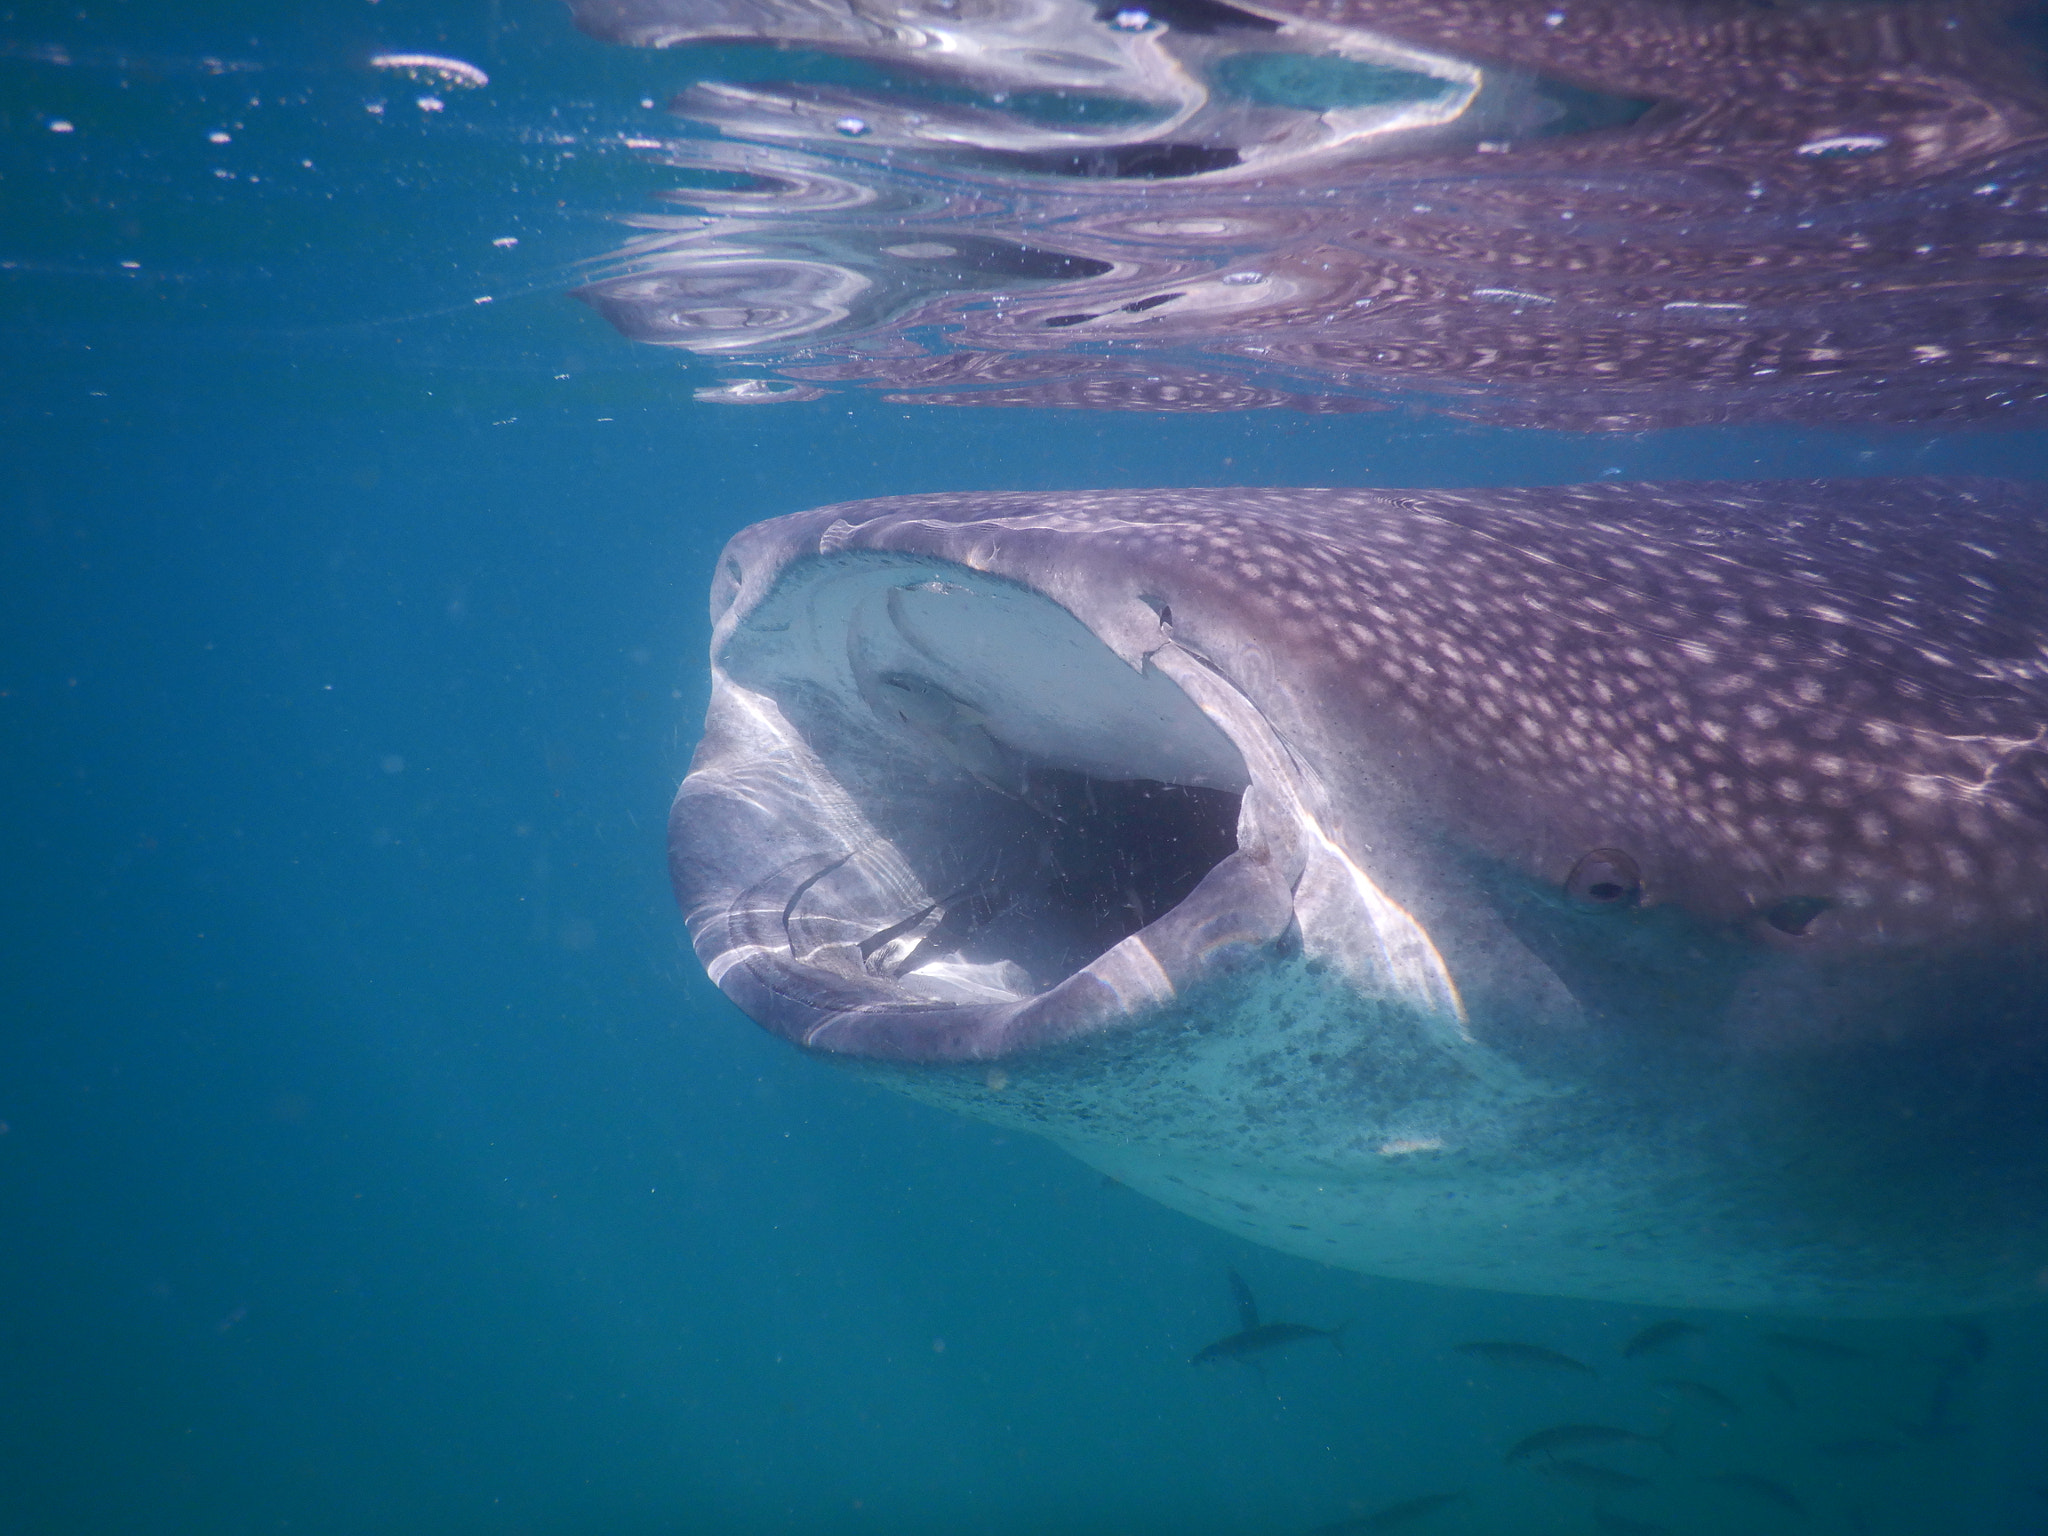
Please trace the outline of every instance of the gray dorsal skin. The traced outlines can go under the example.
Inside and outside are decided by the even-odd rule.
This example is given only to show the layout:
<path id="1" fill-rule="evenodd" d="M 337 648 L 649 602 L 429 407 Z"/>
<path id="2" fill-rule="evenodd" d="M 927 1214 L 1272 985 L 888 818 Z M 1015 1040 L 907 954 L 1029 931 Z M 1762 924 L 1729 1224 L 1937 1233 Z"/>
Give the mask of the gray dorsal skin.
<path id="1" fill-rule="evenodd" d="M 829 507 L 756 525 L 731 541 L 714 584 L 714 693 L 703 743 L 671 813 L 671 872 L 699 957 L 726 994 L 767 1028 L 927 1099 L 1040 1133 L 1161 1201 L 1273 1246 L 1365 1271 L 1459 1285 L 1662 1304 L 1876 1315 L 1991 1305 L 2032 1295 L 2047 1257 L 2048 523 L 2038 491 L 1986 482 L 1860 482 L 1448 491 L 1226 490 L 910 496 Z"/>

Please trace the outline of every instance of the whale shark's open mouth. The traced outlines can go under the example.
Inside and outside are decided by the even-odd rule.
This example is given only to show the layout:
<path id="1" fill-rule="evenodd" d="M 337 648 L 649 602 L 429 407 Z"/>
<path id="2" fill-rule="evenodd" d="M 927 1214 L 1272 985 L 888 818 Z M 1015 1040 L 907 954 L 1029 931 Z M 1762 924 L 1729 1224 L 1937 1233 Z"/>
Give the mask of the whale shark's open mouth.
<path id="1" fill-rule="evenodd" d="M 1290 919 L 1284 886 L 1247 900 L 1244 884 L 1274 885 L 1238 854 L 1239 813 L 1253 776 L 1232 737 L 1156 665 L 1127 663 L 1056 602 L 1025 587 L 945 562 L 849 552 L 793 565 L 723 646 L 713 743 L 676 804 L 672 837 L 724 849 L 725 877 L 693 894 L 725 908 L 725 922 L 695 923 L 705 963 L 728 992 L 769 991 L 757 1015 L 782 1032 L 827 1049 L 903 1057 L 987 1056 L 1089 1027 L 1172 995 L 1176 981 L 1213 963 L 1217 948 L 1274 938 Z"/>

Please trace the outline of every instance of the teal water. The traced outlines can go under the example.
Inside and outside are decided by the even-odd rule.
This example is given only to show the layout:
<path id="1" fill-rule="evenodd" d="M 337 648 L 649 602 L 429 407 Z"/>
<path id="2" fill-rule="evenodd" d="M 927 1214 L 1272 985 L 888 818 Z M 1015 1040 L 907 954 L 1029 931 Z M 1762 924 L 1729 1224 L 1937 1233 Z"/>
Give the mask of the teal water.
<path id="1" fill-rule="evenodd" d="M 1821 1361 L 1764 1341 L 1784 1321 L 1701 1316 L 1709 1333 L 1640 1362 L 1618 1352 L 1650 1313 L 1375 1281 L 1250 1247 L 1105 1183 L 1056 1151 L 871 1090 L 754 1030 L 696 970 L 668 895 L 661 824 L 704 706 L 705 586 L 720 543 L 748 521 L 834 499 L 925 490 L 1167 484 L 1424 484 L 1916 472 L 2043 474 L 2039 434 L 1732 430 L 1612 437 L 1487 430 L 1413 415 L 1188 417 L 898 407 L 863 393 L 755 407 L 697 403 L 704 364 L 624 341 L 563 291 L 662 182 L 646 165 L 599 148 L 705 62 L 602 48 L 546 4 L 315 4 L 0 8 L 0 467 L 0 902 L 0 1530 L 39 1533 L 1298 1532 L 1438 1491 L 1462 1497 L 1400 1528 L 1457 1534 L 1596 1532 L 1597 1510 L 1684 1532 L 2048 1531 L 2048 1332 L 2038 1311 L 1982 1319 L 1986 1349 L 1941 1322 L 1818 1328 L 1864 1356 Z M 1529 1430 L 1577 1420 L 1674 1429 L 1675 1459 L 1641 1446 L 1611 1459 L 1654 1485 L 1611 1496 L 1501 1461 Z M 1312 1341 L 1253 1369 L 1187 1363 L 1232 1323 L 1232 1266 L 1274 1317 L 1346 1326 L 1344 1354 Z M 483 63 L 494 84 L 423 112 L 416 87 L 362 64 L 379 48 L 431 49 Z M 1597 1365 L 1598 1377 L 1501 1371 L 1452 1348 L 1491 1337 L 1539 1342 Z M 1807 1517 L 1702 1475 L 1754 1471 L 1797 1491 Z M 1742 1404 L 1735 1416 L 1654 1384 L 1702 1380 Z"/>

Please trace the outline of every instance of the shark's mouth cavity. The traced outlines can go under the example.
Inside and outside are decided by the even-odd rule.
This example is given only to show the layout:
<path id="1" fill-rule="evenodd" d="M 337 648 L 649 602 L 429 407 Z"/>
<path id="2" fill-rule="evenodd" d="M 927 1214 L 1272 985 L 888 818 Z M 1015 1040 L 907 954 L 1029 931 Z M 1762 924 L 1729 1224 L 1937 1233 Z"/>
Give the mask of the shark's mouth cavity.
<path id="1" fill-rule="evenodd" d="M 1232 738 L 1150 659 L 1126 660 L 1048 596 L 952 563 L 849 551 L 791 565 L 723 640 L 707 744 L 677 801 L 670 827 L 681 896 L 706 968 L 758 1020 L 809 1045 L 856 1054 L 919 1058 L 991 1056 L 1126 1018 L 1174 995 L 1177 982 L 1209 968 L 1219 948 L 1270 940 L 1289 920 L 1285 889 L 1247 865 L 1237 843 L 1241 808 L 1253 777 Z"/>
<path id="2" fill-rule="evenodd" d="M 1036 763 L 1019 753 L 1007 785 L 991 780 L 976 803 L 901 853 L 938 877 L 934 898 L 858 943 L 870 974 L 900 982 L 908 992 L 1035 994 L 1055 985 L 1179 904 L 1234 847 L 1239 797 L 1226 791 L 1142 780 L 1114 781 Z M 826 892 L 813 885 L 788 913 L 793 939 L 818 916 L 828 928 L 845 921 Z"/>

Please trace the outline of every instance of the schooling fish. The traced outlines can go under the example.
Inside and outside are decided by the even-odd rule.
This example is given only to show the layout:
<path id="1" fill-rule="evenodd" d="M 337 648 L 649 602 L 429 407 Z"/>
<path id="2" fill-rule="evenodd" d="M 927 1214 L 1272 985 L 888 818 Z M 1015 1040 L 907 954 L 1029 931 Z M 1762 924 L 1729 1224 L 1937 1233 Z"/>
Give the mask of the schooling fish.
<path id="1" fill-rule="evenodd" d="M 1572 1357 L 1544 1347 L 1513 1341 L 1476 1341 L 1454 1345 L 1455 1352 L 1480 1357 L 1498 1365 L 1560 1370 L 1597 1376 L 1592 1367 Z"/>
<path id="2" fill-rule="evenodd" d="M 1310 1536 L 1376 1536 L 1406 1527 L 1461 1497 L 1459 1493 L 1432 1493 L 1396 1502 L 1363 1516 L 1331 1523 L 1315 1528 Z"/>
<path id="3" fill-rule="evenodd" d="M 1852 481 L 1419 490 L 1247 489 L 929 494 L 827 506 L 742 530 L 715 564 L 710 715 L 669 819 L 670 870 L 701 964 L 737 1006 L 795 1045 L 925 1099 L 1047 1137 L 1139 1190 L 1244 1238 L 1369 1274 L 1680 1308 L 1846 1315 L 1954 1314 L 2034 1293 L 2048 1257 L 2048 1118 L 2040 1113 L 2048 936 L 2048 489 L 1980 481 Z"/>
<path id="4" fill-rule="evenodd" d="M 1740 1403 L 1724 1392 L 1706 1383 L 1689 1379 L 1660 1379 L 1656 1385 L 1727 1414 L 1740 1414 L 1744 1411 Z"/>
<path id="5" fill-rule="evenodd" d="M 1233 1267 L 1226 1272 L 1238 1318 L 1240 1331 L 1248 1332 L 1259 1327 L 1261 1320 L 1255 1296 L 1248 1284 Z"/>
<path id="6" fill-rule="evenodd" d="M 1520 1440 L 1505 1453 L 1504 1460 L 1511 1463 L 1541 1455 L 1554 1457 L 1561 1452 L 1593 1446 L 1629 1443 L 1653 1444 L 1673 1455 L 1669 1429 L 1658 1435 L 1646 1435 L 1623 1428 L 1594 1424 L 1566 1424 L 1536 1431 Z"/>
<path id="7" fill-rule="evenodd" d="M 1263 1324 L 1225 1336 L 1204 1347 L 1191 1357 L 1190 1364 L 1200 1364 L 1223 1359 L 1249 1360 L 1290 1344 L 1314 1338 L 1327 1338 L 1340 1355 L 1344 1352 L 1341 1337 L 1345 1324 L 1326 1329 L 1301 1324 L 1280 1322 Z"/>
<path id="8" fill-rule="evenodd" d="M 1991 1345 L 1990 1335 L 1980 1324 L 1968 1319 L 1948 1319 L 1948 1325 L 1956 1341 L 1956 1347 L 1952 1356 L 1952 1363 L 1967 1367 L 1982 1363 L 1988 1356 Z"/>
<path id="9" fill-rule="evenodd" d="M 1671 1536 L 1671 1527 L 1658 1523 L 1631 1518 L 1597 1506 L 1594 1511 L 1595 1523 L 1604 1536 Z"/>
<path id="10" fill-rule="evenodd" d="M 1786 1353 L 1800 1356 L 1812 1360 L 1839 1363 L 1868 1359 L 1870 1354 L 1866 1350 L 1827 1339 L 1802 1334 L 1775 1332 L 1763 1335 L 1763 1342 Z"/>
<path id="11" fill-rule="evenodd" d="M 1947 1438 L 1957 1432 L 1958 1401 L 1967 1379 L 1989 1354 L 1990 1337 L 1981 1326 L 1967 1320 L 1950 1320 L 1957 1346 L 1940 1365 L 1930 1383 L 1926 1411 L 1917 1421 L 1901 1424 L 1915 1439 L 1930 1440 Z"/>
<path id="12" fill-rule="evenodd" d="M 1802 1405 L 1788 1384 L 1777 1373 L 1766 1373 L 1763 1379 L 1767 1387 L 1774 1397 L 1788 1410 L 1798 1411 Z"/>
<path id="13" fill-rule="evenodd" d="M 1559 1459 L 1535 1463 L 1532 1470 L 1586 1487 L 1612 1492 L 1631 1491 L 1649 1486 L 1650 1478 L 1574 1459 Z"/>
<path id="14" fill-rule="evenodd" d="M 1874 1437 L 1851 1437 L 1816 1443 L 1816 1448 L 1821 1454 L 1845 1460 L 1873 1461 L 1888 1460 L 1905 1452 L 1906 1447 L 1900 1442 Z"/>
<path id="15" fill-rule="evenodd" d="M 1705 1475 L 1701 1481 L 1738 1491 L 1746 1492 L 1777 1505 L 1802 1518 L 1807 1517 L 1807 1510 L 1802 1501 L 1785 1485 L 1762 1475 L 1746 1472 L 1729 1472 Z"/>
<path id="16" fill-rule="evenodd" d="M 1256 1298 L 1248 1284 L 1235 1269 L 1229 1269 L 1227 1275 L 1239 1323 L 1239 1330 L 1206 1346 L 1190 1358 L 1193 1365 L 1215 1360 L 1235 1359 L 1255 1362 L 1258 1357 L 1285 1345 L 1316 1337 L 1328 1338 L 1340 1355 L 1343 1351 L 1341 1336 L 1345 1323 L 1327 1330 L 1294 1323 L 1262 1323 Z"/>
<path id="17" fill-rule="evenodd" d="M 1682 1319 L 1666 1319 L 1647 1326 L 1631 1337 L 1621 1348 L 1623 1357 L 1632 1359 L 1660 1350 L 1685 1337 L 1705 1333 L 1704 1329 L 1698 1325 Z"/>

